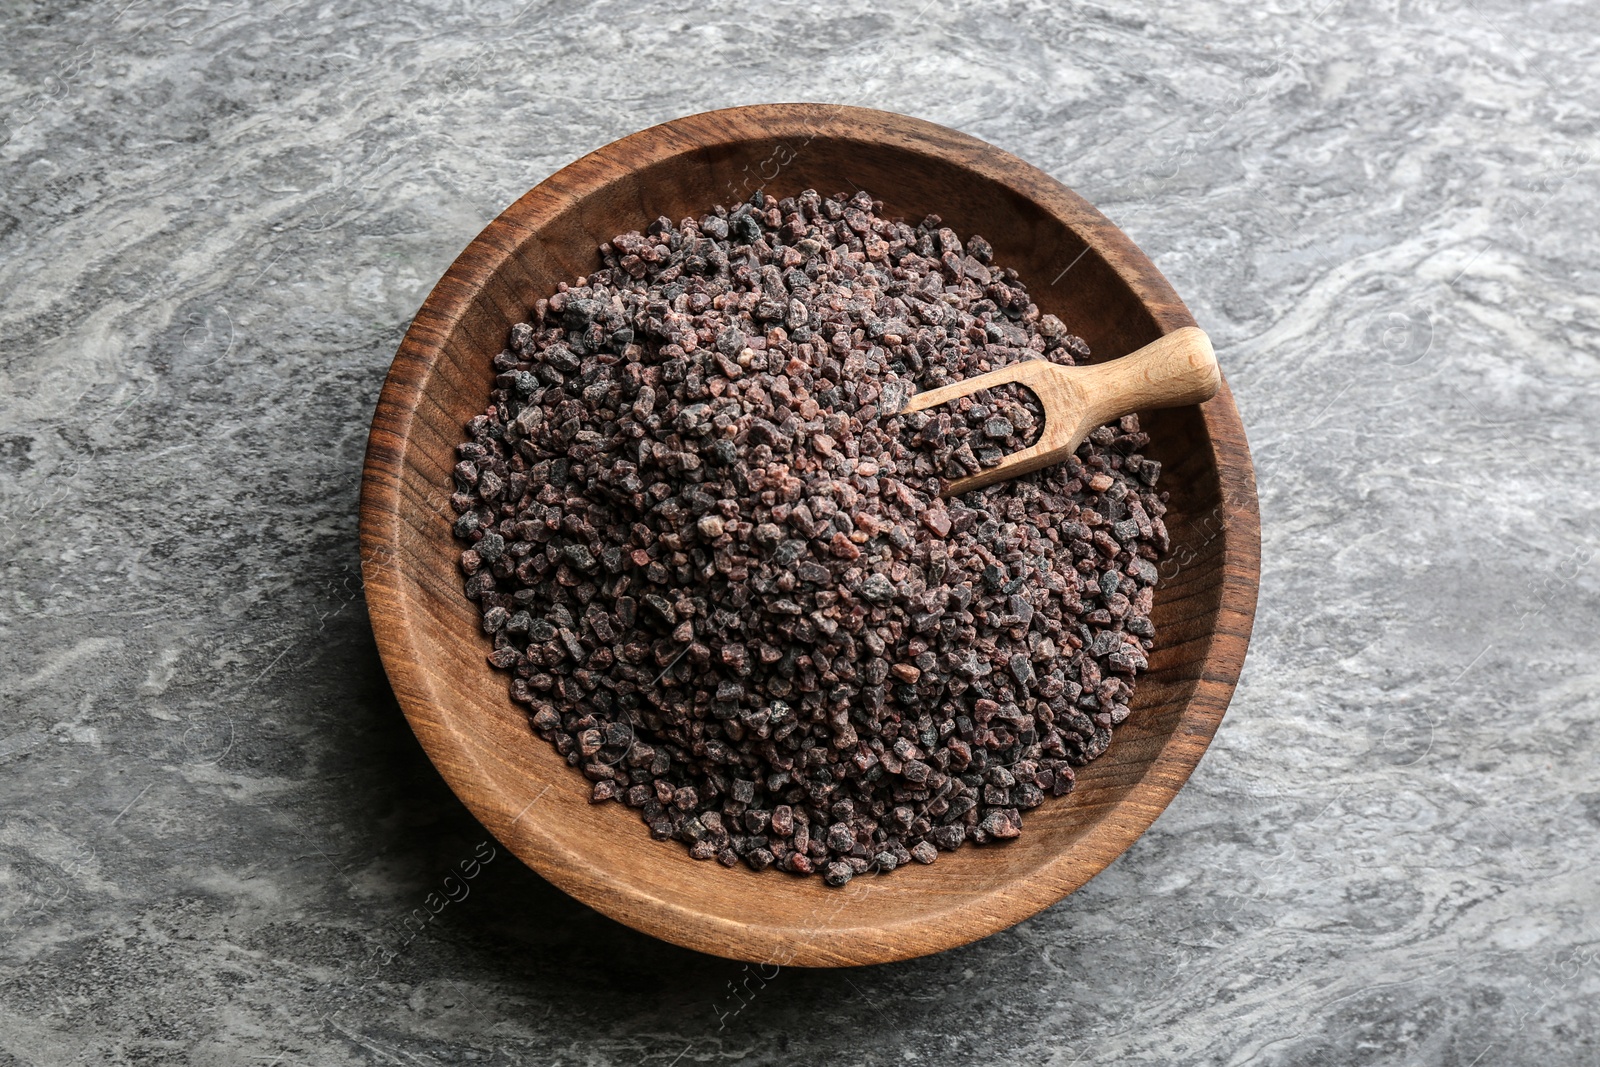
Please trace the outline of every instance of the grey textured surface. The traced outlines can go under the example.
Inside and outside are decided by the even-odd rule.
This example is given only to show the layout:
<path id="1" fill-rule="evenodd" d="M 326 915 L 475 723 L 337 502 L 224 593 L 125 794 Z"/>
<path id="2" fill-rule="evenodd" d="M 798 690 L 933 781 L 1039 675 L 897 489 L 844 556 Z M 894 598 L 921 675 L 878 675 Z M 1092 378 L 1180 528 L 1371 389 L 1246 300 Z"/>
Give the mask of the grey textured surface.
<path id="1" fill-rule="evenodd" d="M 1595 217 L 1598 12 L 1585 4 L 1479 2 L 1132 5 L 675 3 L 152 6 L 10 3 L 0 13 L 0 544 L 0 1064 L 385 1064 L 996 1063 L 1569 1065 L 1600 1063 L 1600 821 L 1597 512 L 1600 507 L 1600 227 Z M 393 350 L 431 283 L 491 216 L 562 163 L 639 127 L 711 107 L 784 99 L 836 100 L 902 111 L 975 133 L 1043 167 L 1102 207 L 1152 255 L 1215 338 L 1259 459 L 1266 564 L 1247 674 L 1210 755 L 1153 831 L 1085 890 L 1006 934 L 934 958 L 848 973 L 783 972 L 762 985 L 739 966 L 654 943 L 575 904 L 502 853 L 418 934 L 405 924 L 484 837 L 420 754 L 388 693 L 365 618 L 355 556 L 355 501 L 368 418 Z"/>

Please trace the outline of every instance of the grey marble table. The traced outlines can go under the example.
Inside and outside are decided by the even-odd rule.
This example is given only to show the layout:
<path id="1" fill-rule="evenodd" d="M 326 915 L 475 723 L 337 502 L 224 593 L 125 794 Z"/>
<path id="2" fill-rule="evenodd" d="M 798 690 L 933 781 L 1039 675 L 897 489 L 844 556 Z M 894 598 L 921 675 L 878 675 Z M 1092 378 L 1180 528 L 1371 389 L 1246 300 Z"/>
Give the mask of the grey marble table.
<path id="1" fill-rule="evenodd" d="M 65 4 L 47 0 L 0 11 L 0 968 L 0 1064 L 902 1064 L 1556 1065 L 1600 1063 L 1600 662 L 1594 654 L 1600 619 L 1600 285 L 1596 166 L 1600 14 L 1593 6 L 1482 0 L 1174 5 L 886 2 L 346 3 Z M 429 286 L 490 217 L 561 164 L 634 129 L 712 107 L 795 98 L 904 111 L 976 134 L 1042 166 L 1100 206 L 1149 251 L 1215 338 L 1259 461 L 1265 560 L 1254 646 L 1230 714 L 1190 785 L 1147 835 L 1082 892 L 1004 934 L 933 958 L 848 972 L 783 971 L 763 986 L 738 965 L 656 943 L 579 906 L 501 853 L 426 926 L 406 922 L 458 864 L 488 846 L 405 729 L 374 652 L 357 574 L 355 502 L 368 419 L 391 355 Z"/>

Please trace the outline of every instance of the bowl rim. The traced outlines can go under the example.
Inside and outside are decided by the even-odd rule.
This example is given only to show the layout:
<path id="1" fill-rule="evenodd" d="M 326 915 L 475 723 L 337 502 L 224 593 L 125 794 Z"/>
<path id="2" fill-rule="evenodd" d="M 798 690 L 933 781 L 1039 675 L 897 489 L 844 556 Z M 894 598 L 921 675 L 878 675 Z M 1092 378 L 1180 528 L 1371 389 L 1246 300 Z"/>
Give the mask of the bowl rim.
<path id="1" fill-rule="evenodd" d="M 391 562 L 403 537 L 404 515 L 401 487 L 420 390 L 450 338 L 484 286 L 538 229 L 572 202 L 613 181 L 617 174 L 711 147 L 749 142 L 752 125 L 771 136 L 872 138 L 911 147 L 959 150 L 963 167 L 1019 192 L 1062 221 L 1113 270 L 1164 332 L 1196 323 L 1169 283 L 1130 238 L 1085 200 L 1034 166 L 971 135 L 896 113 L 835 104 L 758 104 L 704 112 L 660 123 L 588 153 L 540 182 L 494 219 L 457 257 L 418 310 L 389 369 L 371 424 L 360 498 L 360 550 L 366 603 L 380 657 L 395 695 L 423 749 L 459 799 L 492 834 L 538 874 L 584 904 L 642 932 L 685 947 L 741 960 L 801 966 L 834 966 L 889 962 L 953 948 L 1007 928 L 1064 898 L 1110 864 L 1151 825 L 1187 780 L 1221 722 L 1243 665 L 1255 611 L 1259 573 L 1259 519 L 1252 460 L 1228 384 L 1200 408 L 1219 481 L 1220 594 L 1215 627 L 1206 634 L 1190 698 L 1140 779 L 1085 830 L 1073 847 L 1036 870 L 1022 883 L 1003 883 L 960 903 L 960 922 L 938 922 L 941 913 L 922 913 L 896 924 L 873 923 L 861 946 L 819 944 L 801 927 L 762 926 L 680 906 L 622 883 L 605 870 L 577 871 L 581 858 L 528 847 L 520 816 L 488 800 L 476 785 L 487 779 L 472 746 L 452 727 L 446 701 L 419 662 L 407 595 Z"/>

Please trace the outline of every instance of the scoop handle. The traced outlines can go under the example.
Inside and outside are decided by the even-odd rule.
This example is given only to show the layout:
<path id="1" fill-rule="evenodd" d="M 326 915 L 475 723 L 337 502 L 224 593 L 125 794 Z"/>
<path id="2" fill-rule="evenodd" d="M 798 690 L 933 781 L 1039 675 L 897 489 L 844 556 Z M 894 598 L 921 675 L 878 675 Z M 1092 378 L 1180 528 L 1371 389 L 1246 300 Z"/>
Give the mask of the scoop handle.
<path id="1" fill-rule="evenodd" d="M 1215 395 L 1222 380 L 1212 345 L 1205 331 L 1193 326 L 1180 328 L 1127 355 L 1073 371 L 1073 378 L 1087 406 L 1083 425 L 1095 426 L 1137 411 L 1202 403 Z"/>

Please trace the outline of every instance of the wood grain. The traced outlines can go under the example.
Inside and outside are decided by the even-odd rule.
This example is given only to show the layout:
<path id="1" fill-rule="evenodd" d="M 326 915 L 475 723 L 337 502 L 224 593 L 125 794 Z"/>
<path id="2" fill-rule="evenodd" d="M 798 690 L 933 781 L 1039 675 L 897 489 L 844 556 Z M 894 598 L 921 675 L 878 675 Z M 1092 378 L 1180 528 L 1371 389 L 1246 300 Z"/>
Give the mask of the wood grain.
<path id="1" fill-rule="evenodd" d="M 980 232 L 994 245 L 996 261 L 1017 268 L 1037 303 L 1103 353 L 1126 353 L 1195 322 L 1166 281 L 1132 242 L 1089 204 L 1038 170 L 976 139 L 915 119 L 857 108 L 799 104 L 730 109 L 673 121 L 606 146 L 545 179 L 488 226 L 458 258 L 420 309 L 390 369 L 373 421 L 363 478 L 360 534 L 366 596 L 377 644 L 399 702 L 429 756 L 462 801 L 509 850 L 567 893 L 632 927 L 694 949 L 742 960 L 801 966 L 843 966 L 903 959 L 960 945 L 1009 926 L 1060 900 L 1105 867 L 1149 826 L 1189 776 L 1221 720 L 1241 668 L 1254 613 L 1259 564 L 1259 522 L 1249 450 L 1227 385 L 1208 403 L 1141 414 L 1170 497 L 1173 550 L 1161 566 L 1154 615 L 1158 635 L 1131 714 L 1104 756 L 1080 771 L 1076 792 L 1027 813 L 1023 836 L 1003 846 L 971 848 L 832 890 L 819 880 L 696 862 L 676 843 L 653 842 L 634 812 L 616 804 L 589 805 L 587 782 L 531 731 L 523 711 L 509 700 L 505 675 L 489 670 L 475 605 L 463 596 L 448 502 L 454 453 L 466 421 L 487 403 L 492 358 L 537 297 L 598 266 L 598 244 L 664 214 L 672 220 L 741 198 L 762 185 L 775 194 L 867 188 L 894 214 L 914 219 L 936 212 L 963 237 Z"/>
<path id="2" fill-rule="evenodd" d="M 1222 381 L 1210 339 L 1201 329 L 1181 327 L 1128 355 L 1090 366 L 1067 367 L 1041 358 L 1024 360 L 914 396 L 903 410 L 909 412 L 928 409 L 988 389 L 1010 384 L 1025 386 L 1038 399 L 1045 416 L 1039 437 L 1032 445 L 1005 456 L 997 465 L 970 476 L 942 483 L 942 495 L 954 496 L 1026 474 L 1060 462 L 1071 456 L 1089 433 L 1099 425 L 1139 411 L 1201 403 L 1213 398 Z"/>

